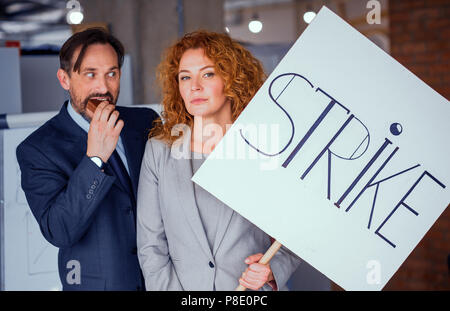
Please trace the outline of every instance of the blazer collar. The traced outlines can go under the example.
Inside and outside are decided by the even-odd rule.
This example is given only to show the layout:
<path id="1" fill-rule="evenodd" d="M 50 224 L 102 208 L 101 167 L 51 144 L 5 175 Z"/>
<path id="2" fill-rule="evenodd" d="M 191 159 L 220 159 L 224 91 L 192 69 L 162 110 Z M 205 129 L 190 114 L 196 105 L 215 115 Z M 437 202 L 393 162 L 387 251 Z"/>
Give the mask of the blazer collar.
<path id="1" fill-rule="evenodd" d="M 215 255 L 225 235 L 233 214 L 233 210 L 226 206 L 223 214 L 218 226 L 213 248 L 211 251 L 204 228 L 200 216 L 195 198 L 194 185 L 191 179 L 193 175 L 192 172 L 191 153 L 190 149 L 191 145 L 191 137 L 190 130 L 184 132 L 182 140 L 179 144 L 174 145 L 174 148 L 171 148 L 171 153 L 174 149 L 177 150 L 175 155 L 171 154 L 170 157 L 172 160 L 172 164 L 178 176 L 178 183 L 176 186 L 179 202 L 187 219 L 193 231 L 205 254 L 210 258 Z M 221 201 L 219 204 L 225 205 Z"/>
<path id="2" fill-rule="evenodd" d="M 83 140 L 85 145 L 87 144 L 87 134 L 72 118 L 69 114 L 67 110 L 68 100 L 62 106 L 59 113 L 55 116 L 54 122 L 55 126 L 61 131 L 61 133 L 65 140 L 76 142 Z"/>

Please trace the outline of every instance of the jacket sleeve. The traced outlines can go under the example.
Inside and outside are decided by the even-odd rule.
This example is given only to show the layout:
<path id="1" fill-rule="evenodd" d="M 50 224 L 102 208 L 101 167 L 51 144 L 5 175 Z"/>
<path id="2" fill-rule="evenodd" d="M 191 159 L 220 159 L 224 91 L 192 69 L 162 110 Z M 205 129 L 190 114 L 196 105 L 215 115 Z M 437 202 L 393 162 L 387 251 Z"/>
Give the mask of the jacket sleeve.
<path id="1" fill-rule="evenodd" d="M 286 287 L 286 283 L 298 267 L 301 262 L 300 258 L 285 247 L 283 245 L 279 250 L 274 256 L 270 262 L 270 265 L 278 290 L 281 290 Z M 272 290 L 268 284 L 264 284 L 263 290 Z"/>
<path id="2" fill-rule="evenodd" d="M 145 150 L 141 167 L 137 198 L 137 237 L 138 257 L 145 281 L 147 290 L 183 290 L 182 286 L 179 280 L 169 254 L 168 244 L 165 232 L 164 225 L 160 208 L 160 201 L 158 189 L 158 175 L 151 141 L 148 141 Z"/>
<path id="3" fill-rule="evenodd" d="M 31 210 L 39 225 L 43 236 L 53 245 L 60 248 L 69 247 L 80 240 L 91 224 L 98 208 L 114 182 L 115 177 L 106 175 L 85 155 L 69 177 L 50 159 L 51 155 L 46 155 L 29 143 L 22 143 L 17 147 L 16 154 L 21 171 L 21 184 Z"/>

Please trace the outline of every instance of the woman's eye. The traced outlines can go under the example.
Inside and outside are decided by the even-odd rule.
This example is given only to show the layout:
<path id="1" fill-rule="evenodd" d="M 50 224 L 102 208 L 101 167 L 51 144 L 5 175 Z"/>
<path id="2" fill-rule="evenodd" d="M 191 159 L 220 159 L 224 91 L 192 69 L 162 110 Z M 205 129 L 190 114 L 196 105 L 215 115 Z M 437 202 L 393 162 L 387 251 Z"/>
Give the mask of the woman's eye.
<path id="1" fill-rule="evenodd" d="M 115 72 L 112 72 L 108 73 L 108 76 L 111 77 L 115 77 L 116 75 L 116 73 Z"/>
<path id="2" fill-rule="evenodd" d="M 94 77 L 94 73 L 90 72 L 86 73 L 86 76 L 90 78 L 93 78 Z"/>
<path id="3" fill-rule="evenodd" d="M 191 77 L 187 76 L 182 76 L 178 79 L 180 79 L 180 81 L 185 81 L 189 79 Z"/>
<path id="4" fill-rule="evenodd" d="M 214 73 L 212 72 L 207 72 L 209 73 L 205 73 L 204 76 L 205 77 L 207 78 L 215 76 L 214 75 Z"/>

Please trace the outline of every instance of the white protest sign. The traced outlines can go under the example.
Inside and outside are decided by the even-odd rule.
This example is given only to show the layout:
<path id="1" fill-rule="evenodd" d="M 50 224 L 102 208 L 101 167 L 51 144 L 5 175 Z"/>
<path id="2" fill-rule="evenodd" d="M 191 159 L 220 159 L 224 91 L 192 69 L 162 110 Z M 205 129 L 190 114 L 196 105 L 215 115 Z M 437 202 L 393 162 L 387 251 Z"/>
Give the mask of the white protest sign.
<path id="1" fill-rule="evenodd" d="M 195 182 L 269 234 L 346 290 L 381 290 L 449 204 L 450 169 L 448 136 L 450 132 L 450 107 L 449 102 L 324 6 L 277 67 L 193 178 Z"/>

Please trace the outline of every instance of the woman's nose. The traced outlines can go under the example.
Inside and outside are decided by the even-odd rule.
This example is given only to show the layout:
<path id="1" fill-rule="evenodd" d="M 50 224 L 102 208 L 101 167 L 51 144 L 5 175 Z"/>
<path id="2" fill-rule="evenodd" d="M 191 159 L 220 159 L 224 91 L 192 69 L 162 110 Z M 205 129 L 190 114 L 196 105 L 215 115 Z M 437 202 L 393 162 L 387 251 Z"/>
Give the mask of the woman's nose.
<path id="1" fill-rule="evenodd" d="M 193 78 L 192 80 L 191 89 L 192 91 L 196 91 L 201 89 L 201 85 L 200 81 L 196 78 Z"/>

